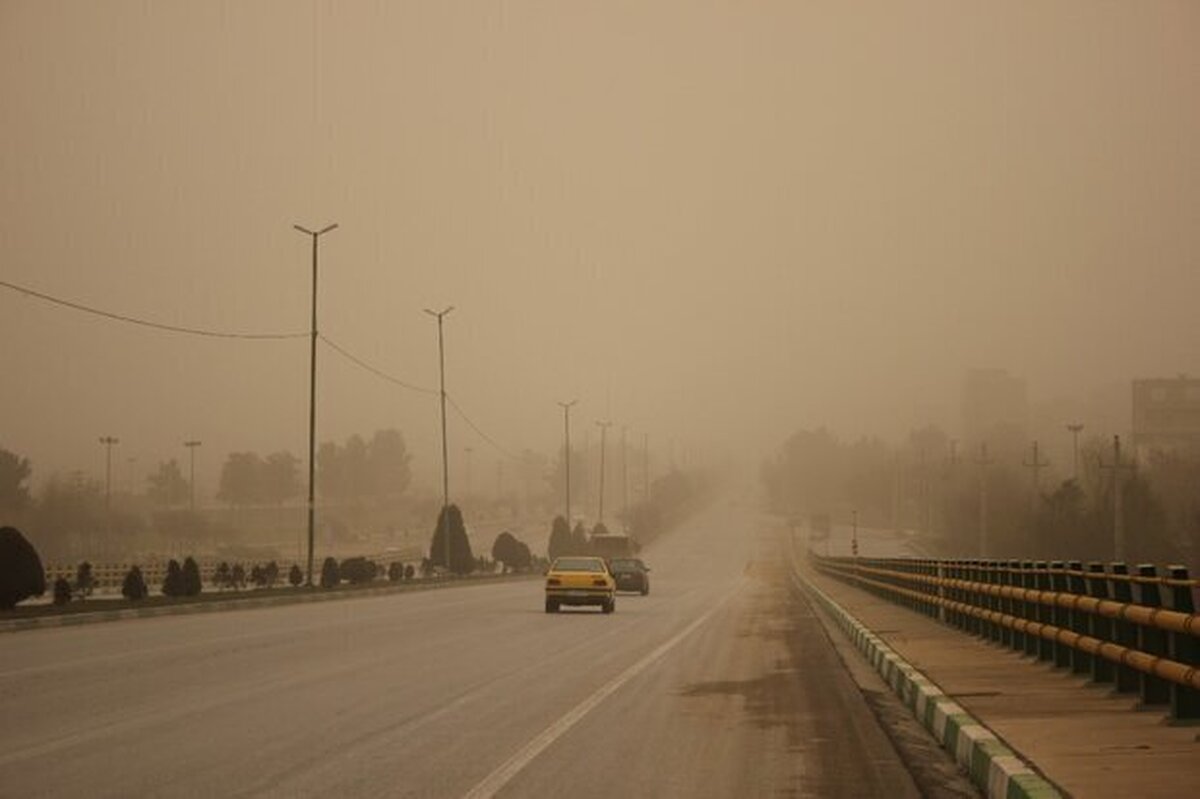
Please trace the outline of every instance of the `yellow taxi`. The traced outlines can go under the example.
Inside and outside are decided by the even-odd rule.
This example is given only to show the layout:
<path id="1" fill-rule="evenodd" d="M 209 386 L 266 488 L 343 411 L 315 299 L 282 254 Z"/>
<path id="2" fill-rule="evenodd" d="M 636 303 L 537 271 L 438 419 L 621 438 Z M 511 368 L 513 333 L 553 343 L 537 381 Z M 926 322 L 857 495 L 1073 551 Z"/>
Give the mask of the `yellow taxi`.
<path id="1" fill-rule="evenodd" d="M 615 609 L 616 582 L 602 557 L 568 556 L 555 559 L 546 575 L 545 597 L 545 609 L 547 613 L 556 613 L 561 606 L 599 606 L 603 613 L 612 613 Z"/>

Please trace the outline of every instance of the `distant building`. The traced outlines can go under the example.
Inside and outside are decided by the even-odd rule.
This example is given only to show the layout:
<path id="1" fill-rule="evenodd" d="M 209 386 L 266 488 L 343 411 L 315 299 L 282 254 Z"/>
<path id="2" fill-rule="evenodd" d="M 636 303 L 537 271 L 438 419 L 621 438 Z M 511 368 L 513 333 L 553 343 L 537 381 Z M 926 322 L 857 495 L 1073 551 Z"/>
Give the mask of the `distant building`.
<path id="1" fill-rule="evenodd" d="M 1004 369 L 971 369 L 966 374 L 962 397 L 962 431 L 965 444 L 972 450 L 984 442 L 991 447 L 1024 447 L 1027 436 L 1029 416 L 1026 380 L 1011 375 Z"/>
<path id="2" fill-rule="evenodd" d="M 1181 376 L 1173 379 L 1153 379 L 1135 380 L 1132 384 L 1132 398 L 1133 444 L 1138 460 L 1144 460 L 1154 453 L 1200 453 L 1200 380 Z"/>

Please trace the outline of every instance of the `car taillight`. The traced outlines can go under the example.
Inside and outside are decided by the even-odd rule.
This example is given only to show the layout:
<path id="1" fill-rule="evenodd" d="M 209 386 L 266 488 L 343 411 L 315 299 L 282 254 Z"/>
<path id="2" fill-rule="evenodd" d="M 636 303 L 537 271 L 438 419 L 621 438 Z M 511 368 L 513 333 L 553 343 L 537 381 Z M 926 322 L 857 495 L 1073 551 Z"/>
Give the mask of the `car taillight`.
<path id="1" fill-rule="evenodd" d="M 553 586 L 557 586 L 561 585 L 560 579 L 556 578 L 549 578 L 547 581 L 547 585 Z"/>
<path id="2" fill-rule="evenodd" d="M 593 586 L 607 587 L 607 580 L 597 578 L 593 580 Z"/>

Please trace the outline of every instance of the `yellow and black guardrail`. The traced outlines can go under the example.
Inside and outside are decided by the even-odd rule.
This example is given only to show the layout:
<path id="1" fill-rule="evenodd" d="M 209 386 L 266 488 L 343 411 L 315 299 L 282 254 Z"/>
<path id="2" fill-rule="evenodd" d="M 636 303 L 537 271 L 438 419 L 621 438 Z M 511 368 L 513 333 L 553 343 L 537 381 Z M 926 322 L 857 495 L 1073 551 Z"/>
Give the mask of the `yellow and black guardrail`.
<path id="1" fill-rule="evenodd" d="M 1169 566 L 1161 576 L 1154 565 L 1140 564 L 1131 575 L 1127 564 L 1071 561 L 887 559 L 828 557 L 808 553 L 816 569 L 979 636 L 1102 683 L 1113 684 L 1117 692 L 1137 694 L 1143 706 L 1169 705 L 1172 720 L 1200 720 L 1200 618 L 1195 611 L 1195 593 L 1200 581 L 1190 579 L 1184 566 Z"/>

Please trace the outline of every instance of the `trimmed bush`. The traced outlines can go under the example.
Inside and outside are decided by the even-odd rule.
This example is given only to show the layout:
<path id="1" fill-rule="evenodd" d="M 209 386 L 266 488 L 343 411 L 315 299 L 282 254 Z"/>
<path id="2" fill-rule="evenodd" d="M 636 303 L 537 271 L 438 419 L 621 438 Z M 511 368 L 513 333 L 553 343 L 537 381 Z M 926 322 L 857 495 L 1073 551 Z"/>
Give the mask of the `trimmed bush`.
<path id="1" fill-rule="evenodd" d="M 124 577 L 122 587 L 122 594 L 126 599 L 137 601 L 145 598 L 148 594 L 148 590 L 143 576 L 139 566 L 133 565 Z"/>
<path id="2" fill-rule="evenodd" d="M 246 583 L 246 574 L 244 566 L 239 563 L 235 563 L 232 567 L 230 574 L 230 587 L 236 590 L 244 589 Z"/>
<path id="3" fill-rule="evenodd" d="M 570 527 L 567 521 L 563 516 L 559 515 L 553 521 L 548 546 L 548 555 L 551 561 L 570 552 L 572 540 Z"/>
<path id="4" fill-rule="evenodd" d="M 333 588 L 340 584 L 340 577 L 338 563 L 333 557 L 328 557 L 323 561 L 320 578 L 320 586 L 323 588 Z"/>
<path id="5" fill-rule="evenodd" d="M 356 585 L 368 583 L 374 580 L 378 573 L 378 565 L 363 557 L 352 557 L 343 561 L 339 568 L 340 580 Z"/>
<path id="6" fill-rule="evenodd" d="M 404 575 L 404 564 L 397 561 L 389 564 L 387 571 L 387 577 L 390 582 L 397 582 L 403 579 Z"/>
<path id="7" fill-rule="evenodd" d="M 54 581 L 53 590 L 53 604 L 57 606 L 63 606 L 69 603 L 72 597 L 72 589 L 70 583 L 64 578 L 60 577 Z"/>
<path id="8" fill-rule="evenodd" d="M 300 586 L 304 580 L 304 575 L 298 564 L 293 564 L 288 574 L 288 580 L 291 586 L 296 587 Z"/>
<path id="9" fill-rule="evenodd" d="M 39 556 L 34 548 L 15 527 L 1 527 L 0 532 L 0 609 L 11 609 L 19 602 L 29 597 L 42 595 L 46 588 L 44 570 Z"/>
<path id="10" fill-rule="evenodd" d="M 171 559 L 168 564 L 166 574 L 163 582 L 161 591 L 164 596 L 171 597 L 179 597 L 184 595 L 184 586 L 182 569 L 178 561 Z"/>
<path id="11" fill-rule="evenodd" d="M 182 568 L 181 584 L 182 586 L 182 595 L 187 596 L 198 596 L 202 590 L 202 582 L 198 566 L 195 560 L 190 556 L 185 559 Z"/>
<path id="12" fill-rule="evenodd" d="M 95 580 L 93 574 L 93 568 L 89 561 L 84 561 L 78 565 L 77 570 L 75 587 L 81 598 L 91 596 L 95 587 Z"/>
<path id="13" fill-rule="evenodd" d="M 415 578 L 415 568 L 413 564 L 409 564 L 405 566 L 404 572 L 404 576 L 406 580 L 411 580 Z"/>
<path id="14" fill-rule="evenodd" d="M 468 574 L 475 570 L 477 563 L 471 548 L 461 512 L 457 505 L 451 504 L 441 510 L 430 547 L 430 561 L 436 566 L 448 567 L 451 572 L 461 575 Z M 450 563 L 446 563 L 446 546 L 447 534 L 449 538 L 449 551 Z"/>

